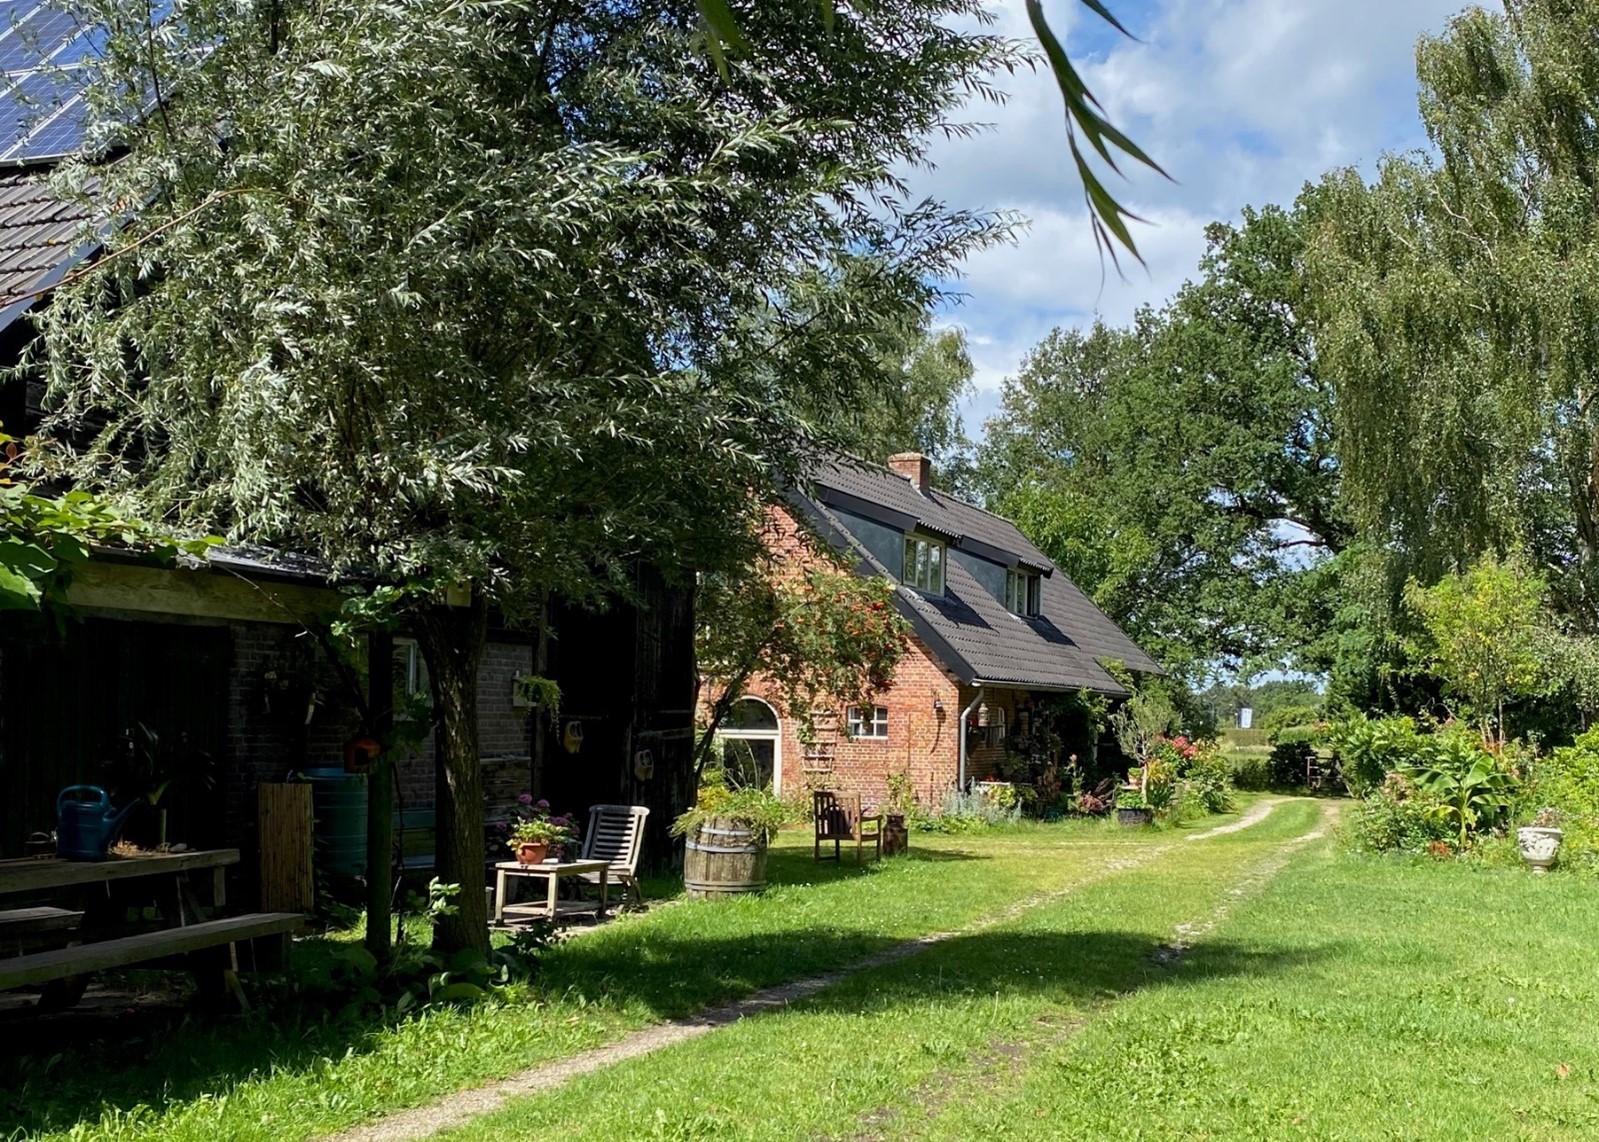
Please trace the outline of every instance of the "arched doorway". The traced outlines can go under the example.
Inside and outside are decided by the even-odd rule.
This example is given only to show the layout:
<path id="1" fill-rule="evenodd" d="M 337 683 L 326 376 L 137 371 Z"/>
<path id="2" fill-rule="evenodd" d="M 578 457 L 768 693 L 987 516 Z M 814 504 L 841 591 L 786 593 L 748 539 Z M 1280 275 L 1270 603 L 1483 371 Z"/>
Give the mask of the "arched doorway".
<path id="1" fill-rule="evenodd" d="M 781 735 L 779 719 L 774 708 L 760 698 L 744 697 L 735 703 L 717 731 L 716 737 L 723 747 L 724 764 L 741 784 L 769 786 L 775 794 L 781 795 Z"/>

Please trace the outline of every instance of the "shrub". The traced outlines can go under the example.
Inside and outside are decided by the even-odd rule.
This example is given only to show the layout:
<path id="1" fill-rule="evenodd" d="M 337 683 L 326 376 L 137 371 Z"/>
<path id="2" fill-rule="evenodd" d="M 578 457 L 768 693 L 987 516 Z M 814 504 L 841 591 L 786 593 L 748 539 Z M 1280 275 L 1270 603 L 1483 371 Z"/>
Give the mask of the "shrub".
<path id="1" fill-rule="evenodd" d="M 1207 813 L 1224 813 L 1233 808 L 1233 792 L 1232 771 L 1223 757 L 1212 749 L 1202 748 L 1181 768 L 1181 784 L 1186 794 Z"/>
<path id="2" fill-rule="evenodd" d="M 1235 753 L 1225 757 L 1224 761 L 1230 766 L 1232 783 L 1235 789 L 1254 792 L 1265 791 L 1270 788 L 1270 775 L 1267 757 L 1256 755 Z"/>
<path id="3" fill-rule="evenodd" d="M 1349 835 L 1354 848 L 1372 852 L 1396 851 L 1426 853 L 1436 844 L 1450 845 L 1452 836 L 1448 820 L 1439 812 L 1439 802 L 1404 774 L 1395 772 L 1363 797 L 1349 820 Z"/>
<path id="4" fill-rule="evenodd" d="M 1565 835 L 1561 853 L 1562 864 L 1571 866 L 1599 864 L 1599 727 L 1580 736 L 1569 746 L 1554 750 L 1550 755 L 1532 760 L 1527 766 L 1528 774 L 1520 802 L 1519 819 L 1528 820 L 1543 808 L 1555 809 Z"/>
<path id="5" fill-rule="evenodd" d="M 1354 796 L 1362 796 L 1379 786 L 1388 774 L 1425 764 L 1429 747 L 1428 736 L 1418 731 L 1415 722 L 1409 717 L 1370 718 L 1360 715 L 1334 725 L 1328 732 L 1328 740 L 1339 763 L 1345 784 Z"/>
<path id="6" fill-rule="evenodd" d="M 1296 737 L 1276 743 L 1267 761 L 1267 777 L 1269 786 L 1273 788 L 1300 788 L 1306 785 L 1309 765 L 1314 756 L 1314 747 L 1307 738 Z"/>

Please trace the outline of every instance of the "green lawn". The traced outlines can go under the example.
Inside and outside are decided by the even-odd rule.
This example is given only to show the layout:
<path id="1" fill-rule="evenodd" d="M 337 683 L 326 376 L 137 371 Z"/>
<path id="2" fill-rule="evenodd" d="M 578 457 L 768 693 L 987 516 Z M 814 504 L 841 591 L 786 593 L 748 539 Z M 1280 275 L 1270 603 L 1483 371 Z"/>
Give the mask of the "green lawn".
<path id="1" fill-rule="evenodd" d="M 1033 893 L 1061 888 L 1100 869 L 1104 855 L 1141 842 L 1107 822 L 1079 822 L 1063 825 L 1028 825 L 959 837 L 916 836 L 909 856 L 860 869 L 812 862 L 808 834 L 785 833 L 774 847 L 769 876 L 775 887 L 758 900 L 670 904 L 641 917 L 628 917 L 550 951 L 536 984 L 510 991 L 503 1003 L 466 1010 L 438 1010 L 389 1026 L 308 1014 L 290 1020 L 275 1012 L 218 1026 L 188 1025 L 153 1035 L 135 1034 L 62 1055 L 21 1053 L 19 1063 L 0 1074 L 0 1138 L 149 1139 L 214 1142 L 220 1139 L 303 1139 L 617 1038 L 629 1030 L 749 993 L 756 988 L 839 967 L 917 935 L 951 928 Z"/>
<path id="2" fill-rule="evenodd" d="M 917 853 L 866 872 L 812 866 L 802 838 L 786 837 L 774 859 L 775 890 L 759 901 L 666 907 L 574 941 L 553 953 L 542 981 L 499 1007 L 431 1014 L 396 1027 L 281 1027 L 268 1020 L 169 1035 L 143 1067 L 129 1064 L 149 1043 L 28 1067 L 0 1082 L 0 1103 L 31 1107 L 15 1125 L 59 1138 L 304 1138 L 616 1038 L 631 1029 L 777 982 L 848 964 L 914 935 L 969 929 L 913 957 L 854 975 L 808 1000 L 588 1076 L 479 1120 L 448 1138 L 730 1139 L 1205 1138 L 1599 1138 L 1599 1086 L 1592 1029 L 1599 1021 L 1599 885 L 1576 876 L 1345 856 L 1331 839 L 1292 843 L 1323 823 L 1324 802 L 1291 800 L 1252 828 L 1200 841 L 1077 823 L 917 840 Z"/>
<path id="3" fill-rule="evenodd" d="M 804 1004 L 588 1077 L 555 1094 L 530 1098 L 450 1136 L 451 1140 L 521 1138 L 801 1139 L 1160 1138 L 1584 1139 L 1599 1136 L 1599 1088 L 1594 1049 L 1599 986 L 1593 951 L 1599 923 L 1593 882 L 1571 877 L 1532 878 L 1523 872 L 1345 857 L 1328 841 L 1304 847 L 1270 880 L 1284 838 L 1310 829 L 1318 807 L 1302 802 L 1283 807 L 1258 829 L 1179 848 L 1126 876 L 1107 880 L 999 927 L 858 976 Z M 1173 962 L 1168 945 L 1181 924 L 1193 926 L 1193 946 Z"/>

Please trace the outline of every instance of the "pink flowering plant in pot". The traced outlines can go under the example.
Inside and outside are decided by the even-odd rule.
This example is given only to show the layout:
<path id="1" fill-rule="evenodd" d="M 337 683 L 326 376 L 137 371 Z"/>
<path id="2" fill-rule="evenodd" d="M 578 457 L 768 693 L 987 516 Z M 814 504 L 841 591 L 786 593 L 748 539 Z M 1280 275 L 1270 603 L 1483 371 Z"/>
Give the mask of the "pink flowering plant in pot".
<path id="1" fill-rule="evenodd" d="M 577 840 L 577 830 L 570 815 L 552 815 L 548 800 L 534 800 L 530 793 L 523 792 L 518 798 L 507 826 L 507 844 L 519 862 L 529 864 L 541 862 L 550 856 L 561 856 L 561 849 Z"/>

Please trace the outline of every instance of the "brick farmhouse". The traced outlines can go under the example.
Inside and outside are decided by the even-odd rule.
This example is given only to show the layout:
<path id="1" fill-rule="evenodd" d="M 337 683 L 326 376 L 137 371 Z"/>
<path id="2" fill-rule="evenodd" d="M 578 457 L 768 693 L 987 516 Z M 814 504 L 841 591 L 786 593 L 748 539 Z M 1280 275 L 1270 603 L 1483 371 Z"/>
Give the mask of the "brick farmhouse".
<path id="1" fill-rule="evenodd" d="M 1115 661 L 1133 672 L 1160 673 L 1160 668 L 1011 522 L 933 488 L 931 463 L 918 453 L 891 456 L 886 467 L 846 458 L 822 466 L 768 518 L 767 544 L 787 562 L 815 558 L 807 539 L 818 536 L 863 574 L 896 582 L 895 604 L 912 629 L 910 646 L 889 687 L 867 708 L 817 710 L 808 729 L 779 713 L 769 680 L 754 679 L 718 737 L 744 743 L 782 797 L 804 796 L 807 789 L 826 788 L 862 795 L 869 805 L 888 798 L 891 777 L 901 777 L 920 804 L 937 808 L 946 790 L 1007 775 L 1007 754 L 1026 749 L 1036 762 L 1060 761 L 1073 752 L 1087 763 L 1099 750 L 1098 732 L 1058 716 L 1062 696 L 1083 693 L 1119 698 L 1128 693 L 1104 665 Z M 1035 756 L 1045 742 L 1056 757 Z"/>

